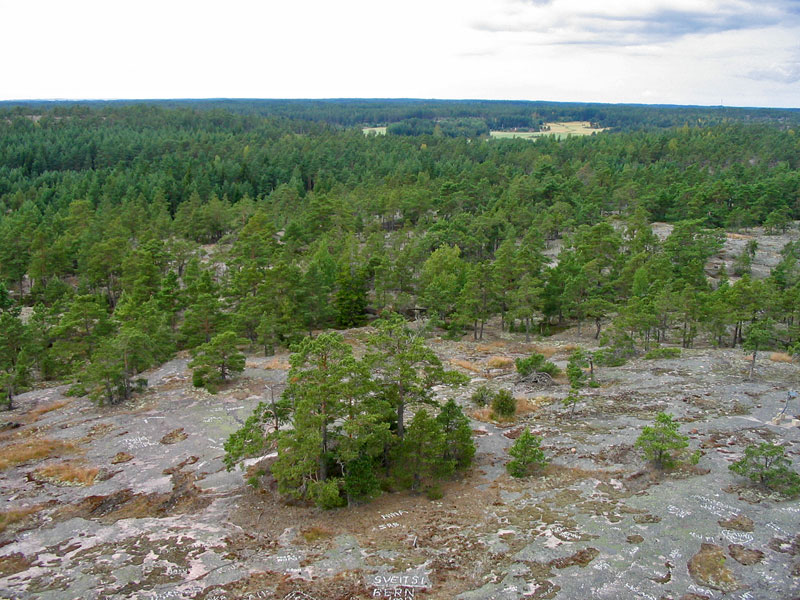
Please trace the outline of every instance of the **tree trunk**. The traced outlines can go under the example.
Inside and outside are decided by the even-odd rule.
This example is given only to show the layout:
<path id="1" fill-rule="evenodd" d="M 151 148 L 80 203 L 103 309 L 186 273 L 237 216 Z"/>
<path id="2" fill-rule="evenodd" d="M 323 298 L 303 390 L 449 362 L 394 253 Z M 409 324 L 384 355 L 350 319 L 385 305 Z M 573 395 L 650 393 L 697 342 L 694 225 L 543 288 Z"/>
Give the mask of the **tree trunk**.
<path id="1" fill-rule="evenodd" d="M 321 446 L 322 451 L 318 460 L 318 469 L 320 481 L 325 481 L 327 478 L 327 466 L 326 462 L 327 448 L 327 429 L 326 424 L 324 421 L 320 429 L 322 439 Z"/>
<path id="2" fill-rule="evenodd" d="M 758 346 L 755 346 L 753 352 L 752 360 L 751 363 L 750 368 L 749 375 L 748 379 L 751 380 L 753 379 L 757 353 L 758 349 Z"/>
<path id="3" fill-rule="evenodd" d="M 595 322 L 596 324 L 596 333 L 594 337 L 595 340 L 599 339 L 599 334 L 600 336 L 602 322 L 600 318 L 597 318 Z"/>
<path id="4" fill-rule="evenodd" d="M 403 422 L 404 416 L 404 403 L 401 401 L 397 408 L 397 431 L 398 437 L 402 440 L 404 436 L 404 426 Z"/>

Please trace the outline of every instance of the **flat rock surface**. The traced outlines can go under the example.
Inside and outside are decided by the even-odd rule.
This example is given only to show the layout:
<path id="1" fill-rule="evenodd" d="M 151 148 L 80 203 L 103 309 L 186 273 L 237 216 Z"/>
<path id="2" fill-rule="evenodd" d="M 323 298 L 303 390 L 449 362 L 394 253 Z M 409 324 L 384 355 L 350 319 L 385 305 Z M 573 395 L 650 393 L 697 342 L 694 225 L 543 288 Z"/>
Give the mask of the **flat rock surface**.
<path id="1" fill-rule="evenodd" d="M 746 381 L 748 364 L 740 350 L 685 350 L 681 358 L 655 361 L 634 360 L 621 367 L 597 369 L 599 388 L 585 389 L 572 417 L 559 401 L 569 392 L 564 382 L 546 387 L 517 386 L 511 370 L 488 370 L 489 356 L 519 357 L 548 344 L 557 365 L 565 362 L 570 346 L 554 339 L 533 344 L 501 339 L 491 343 L 431 341 L 444 361 L 456 358 L 474 364 L 473 383 L 461 389 L 439 391 L 441 398 L 455 397 L 473 417 L 477 453 L 474 467 L 464 479 L 445 484 L 443 498 L 434 501 L 411 493 L 384 494 L 368 505 L 328 512 L 281 503 L 267 474 L 258 492 L 245 484 L 243 472 L 223 469 L 223 442 L 286 375 L 286 357 L 249 357 L 247 372 L 215 396 L 192 388 L 186 359 L 175 359 L 148 374 L 150 389 L 122 406 L 97 407 L 84 398 L 66 398 L 64 386 L 24 393 L 3 420 L 21 425 L 0 430 L 0 453 L 9 457 L 30 442 L 50 450 L 0 471 L 0 488 L 7 517 L 0 539 L 0 599 L 168 599 L 311 598 L 316 600 L 385 597 L 460 599 L 583 598 L 699 598 L 747 600 L 800 597 L 800 503 L 767 494 L 727 470 L 750 443 L 783 443 L 797 470 L 800 459 L 800 430 L 789 421 L 771 422 L 800 380 L 798 364 L 760 360 L 755 381 Z M 663 473 L 653 470 L 632 445 L 639 433 L 661 410 L 674 414 L 694 450 L 702 453 L 698 464 Z M 521 480 L 505 474 L 506 451 L 522 426 L 541 436 L 550 464 L 542 473 Z M 529 401 L 514 423 L 502 426 L 485 420 L 468 402 L 478 384 L 507 389 Z M 37 468 L 66 461 L 86 470 L 98 469 L 91 485 L 60 485 L 31 476 Z M 787 414 L 800 414 L 800 405 L 789 405 Z M 269 468 L 270 456 L 251 468 Z"/>

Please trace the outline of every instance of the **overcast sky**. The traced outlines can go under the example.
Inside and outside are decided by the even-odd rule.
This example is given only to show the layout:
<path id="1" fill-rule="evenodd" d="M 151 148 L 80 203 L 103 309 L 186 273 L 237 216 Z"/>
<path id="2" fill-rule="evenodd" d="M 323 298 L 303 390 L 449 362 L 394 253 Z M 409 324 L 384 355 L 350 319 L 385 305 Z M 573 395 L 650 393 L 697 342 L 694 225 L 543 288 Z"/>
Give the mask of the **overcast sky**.
<path id="1" fill-rule="evenodd" d="M 360 97 L 469 98 L 755 106 L 800 107 L 800 0 L 405 0 L 397 3 L 372 0 L 152 1 L 0 0 L 0 99 L 67 98 L 317 98 Z"/>

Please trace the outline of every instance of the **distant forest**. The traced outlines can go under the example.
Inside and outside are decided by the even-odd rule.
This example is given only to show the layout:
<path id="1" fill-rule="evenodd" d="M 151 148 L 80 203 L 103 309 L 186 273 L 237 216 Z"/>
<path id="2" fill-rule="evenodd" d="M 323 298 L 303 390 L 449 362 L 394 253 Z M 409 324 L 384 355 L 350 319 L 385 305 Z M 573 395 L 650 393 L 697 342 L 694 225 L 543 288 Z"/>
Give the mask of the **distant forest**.
<path id="1" fill-rule="evenodd" d="M 800 246 L 789 244 L 769 279 L 752 281 L 748 273 L 753 247 L 737 261 L 736 272 L 709 278 L 703 266 L 721 248 L 721 229 L 737 230 L 763 224 L 772 234 L 784 231 L 800 216 L 800 112 L 791 110 L 512 102 L 402 100 L 263 101 L 255 100 L 174 101 L 142 102 L 1 103 L 0 112 L 0 395 L 10 407 L 14 396 L 39 381 L 67 381 L 102 402 L 118 402 L 132 395 L 138 374 L 184 350 L 196 351 L 218 339 L 270 354 L 324 328 L 358 326 L 387 308 L 407 315 L 422 314 L 445 335 L 480 337 L 486 320 L 498 317 L 504 329 L 540 336 L 568 325 L 588 323 L 605 344 L 607 360 L 616 361 L 662 344 L 735 346 L 759 340 L 762 347 L 799 349 Z M 486 131 L 582 119 L 613 130 L 586 137 L 489 140 Z M 363 135 L 361 126 L 412 122 L 420 127 L 385 136 Z M 652 220 L 674 223 L 673 233 L 662 242 L 650 230 Z M 465 125 L 449 134 L 435 125 L 450 120 Z M 548 253 L 556 242 L 563 248 L 557 262 Z"/>

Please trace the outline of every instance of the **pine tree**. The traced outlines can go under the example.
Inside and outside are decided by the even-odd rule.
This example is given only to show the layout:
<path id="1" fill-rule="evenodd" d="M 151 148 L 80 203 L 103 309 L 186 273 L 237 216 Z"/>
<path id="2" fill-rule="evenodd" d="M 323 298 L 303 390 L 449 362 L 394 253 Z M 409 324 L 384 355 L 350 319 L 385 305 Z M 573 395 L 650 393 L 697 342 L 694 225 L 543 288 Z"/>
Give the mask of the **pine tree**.
<path id="1" fill-rule="evenodd" d="M 293 406 L 290 429 L 280 432 L 278 439 L 278 457 L 272 468 L 280 492 L 297 498 L 314 499 L 318 504 L 328 506 L 334 500 L 331 485 L 338 486 L 343 482 L 336 472 L 336 447 L 341 434 L 341 423 L 351 407 L 350 402 L 356 402 L 366 378 L 364 368 L 353 356 L 351 347 L 345 343 L 340 333 L 322 333 L 315 338 L 305 337 L 290 358 L 289 384 L 284 393 Z"/>
<path id="2" fill-rule="evenodd" d="M 665 413 L 658 413 L 655 422 L 652 426 L 645 426 L 636 441 L 635 446 L 642 449 L 647 459 L 653 461 L 659 469 L 672 468 L 675 464 L 674 451 L 688 447 L 688 436 L 681 435 L 678 431 L 679 424 L 673 421 L 673 415 Z"/>
<path id="3" fill-rule="evenodd" d="M 232 331 L 225 331 L 214 336 L 211 341 L 196 348 L 193 353 L 194 359 L 189 363 L 189 367 L 193 369 L 193 382 L 196 387 L 204 387 L 213 393 L 218 385 L 230 379 L 232 375 L 243 371 L 245 366 L 245 355 L 239 351 L 238 346 L 246 344 L 247 340 L 241 339 Z"/>
<path id="4" fill-rule="evenodd" d="M 442 408 L 436 418 L 445 436 L 445 450 L 444 459 L 453 462 L 455 470 L 462 471 L 470 467 L 476 450 L 472 437 L 472 432 L 469 420 L 454 400 L 450 399 Z"/>
<path id="5" fill-rule="evenodd" d="M 528 476 L 532 471 L 536 470 L 546 465 L 548 461 L 540 447 L 541 442 L 541 438 L 534 435 L 526 428 L 515 441 L 508 451 L 509 455 L 514 458 L 506 464 L 506 468 L 509 474 L 516 478 Z"/>
<path id="6" fill-rule="evenodd" d="M 398 460 L 396 460 L 396 472 L 399 480 L 404 481 L 414 490 L 433 485 L 437 479 L 449 476 L 455 468 L 454 460 L 446 458 L 446 437 L 440 424 L 423 408 L 418 411 L 411 420 L 407 432 L 400 447 Z"/>
<path id="7" fill-rule="evenodd" d="M 368 351 L 366 359 L 368 363 L 379 394 L 396 412 L 397 435 L 402 439 L 405 430 L 404 417 L 406 407 L 411 404 L 423 404 L 432 402 L 432 387 L 441 383 L 462 383 L 466 381 L 456 373 L 445 370 L 436 354 L 426 346 L 421 335 L 411 330 L 403 318 L 395 312 L 384 316 L 374 324 L 377 331 L 368 340 Z"/>

